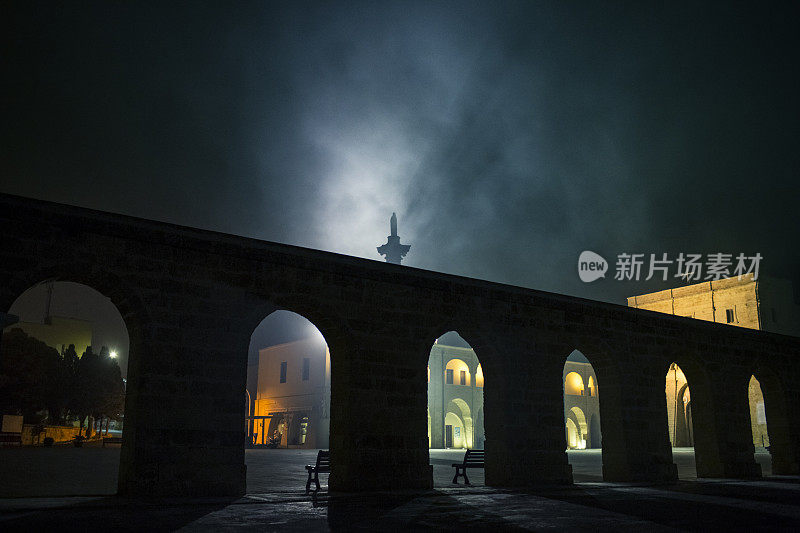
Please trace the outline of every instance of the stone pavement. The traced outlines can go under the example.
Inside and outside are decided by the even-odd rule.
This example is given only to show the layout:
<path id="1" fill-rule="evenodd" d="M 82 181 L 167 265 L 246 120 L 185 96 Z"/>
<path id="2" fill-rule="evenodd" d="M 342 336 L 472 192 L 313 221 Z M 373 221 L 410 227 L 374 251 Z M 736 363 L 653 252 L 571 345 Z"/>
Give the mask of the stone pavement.
<path id="1" fill-rule="evenodd" d="M 662 531 L 686 530 L 773 531 L 800 529 L 800 477 L 771 477 L 759 481 L 705 480 L 683 481 L 670 487 L 590 481 L 599 475 L 599 450 L 569 452 L 577 482 L 575 486 L 521 491 L 499 490 L 483 486 L 483 473 L 475 471 L 472 487 L 451 485 L 452 464 L 464 453 L 447 450 L 432 450 L 431 461 L 434 466 L 435 490 L 424 492 L 354 494 L 327 494 L 325 483 L 320 494 L 305 494 L 303 464 L 312 461 L 316 452 L 303 450 L 248 450 L 248 496 L 235 499 L 201 499 L 131 500 L 109 496 L 0 499 L 0 531 L 79 530 L 216 531 L 220 530 L 291 531 L 493 530 L 616 531 L 623 529 Z M 100 472 L 83 464 L 87 457 L 93 465 L 105 465 L 112 453 L 78 455 L 79 449 L 66 452 L 72 460 L 68 468 L 71 473 L 88 471 L 86 478 L 98 480 Z M 690 478 L 693 471 L 692 450 L 676 450 L 675 458 L 682 476 Z M 25 454 L 11 455 L 0 449 L 0 475 L 10 471 L 7 460 L 24 458 Z M 768 454 L 756 454 L 760 462 L 769 461 Z"/>
<path id="2" fill-rule="evenodd" d="M 29 499 L 0 500 L 0 531 L 78 530 L 217 531 L 424 531 L 489 530 L 618 531 L 624 529 L 654 531 L 696 530 L 727 531 L 796 531 L 800 526 L 800 477 L 750 482 L 715 480 L 684 482 L 668 487 L 643 486 L 627 484 L 585 483 L 570 487 L 523 491 L 498 490 L 485 487 L 441 489 L 420 493 L 313 495 L 281 493 L 252 494 L 240 499 L 225 499 L 137 501 L 113 497 Z"/>

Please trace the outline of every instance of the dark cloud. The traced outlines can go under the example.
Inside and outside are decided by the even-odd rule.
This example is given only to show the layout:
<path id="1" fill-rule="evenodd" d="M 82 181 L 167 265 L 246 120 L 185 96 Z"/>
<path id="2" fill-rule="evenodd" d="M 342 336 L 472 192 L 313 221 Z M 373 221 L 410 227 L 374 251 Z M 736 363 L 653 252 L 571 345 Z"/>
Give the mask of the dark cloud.
<path id="1" fill-rule="evenodd" d="M 408 265 L 622 303 L 625 297 L 666 285 L 605 280 L 587 286 L 576 277 L 577 254 L 589 248 L 612 260 L 620 252 L 762 252 L 766 273 L 800 280 L 798 192 L 798 36 L 790 7 L 692 3 L 665 6 L 556 3 L 400 3 L 187 5 L 182 8 L 138 4 L 55 7 L 20 5 L 9 14 L 11 84 L 2 152 L 3 191 L 377 259 L 375 247 L 385 241 L 390 212 L 398 211 L 401 238 L 412 245 Z"/>

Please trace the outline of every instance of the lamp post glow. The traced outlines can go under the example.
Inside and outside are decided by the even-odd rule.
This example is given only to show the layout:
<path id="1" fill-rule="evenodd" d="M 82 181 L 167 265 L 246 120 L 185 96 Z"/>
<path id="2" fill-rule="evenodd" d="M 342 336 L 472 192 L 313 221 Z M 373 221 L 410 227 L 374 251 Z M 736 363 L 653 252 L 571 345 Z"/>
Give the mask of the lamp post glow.
<path id="1" fill-rule="evenodd" d="M 109 353 L 109 357 L 113 359 L 117 358 L 117 354 L 118 355 L 116 351 L 112 351 Z"/>

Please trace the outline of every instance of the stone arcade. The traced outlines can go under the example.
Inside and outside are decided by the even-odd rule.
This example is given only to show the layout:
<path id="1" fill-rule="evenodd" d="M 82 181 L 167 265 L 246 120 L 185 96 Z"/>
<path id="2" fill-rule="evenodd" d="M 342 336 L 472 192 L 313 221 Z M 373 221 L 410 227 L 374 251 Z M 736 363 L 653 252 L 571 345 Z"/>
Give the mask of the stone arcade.
<path id="1" fill-rule="evenodd" d="M 761 475 L 753 456 L 747 384 L 754 373 L 763 388 L 775 474 L 797 474 L 800 461 L 800 338 L 738 328 L 373 261 L 0 194 L 0 309 L 5 311 L 24 290 L 46 279 L 82 282 L 107 295 L 123 315 L 131 338 L 126 420 L 118 489 L 124 494 L 167 495 L 239 495 L 245 492 L 243 397 L 250 334 L 263 317 L 281 307 L 308 317 L 326 337 L 331 357 L 330 487 L 338 491 L 431 488 L 426 421 L 427 364 L 432 341 L 445 332 L 455 330 L 476 350 L 485 378 L 486 484 L 509 487 L 572 482 L 565 446 L 562 377 L 565 358 L 576 348 L 591 361 L 601 390 L 603 476 L 606 480 L 668 482 L 676 479 L 666 421 L 664 375 L 675 360 L 691 382 L 697 470 L 699 476 L 751 478 Z"/>

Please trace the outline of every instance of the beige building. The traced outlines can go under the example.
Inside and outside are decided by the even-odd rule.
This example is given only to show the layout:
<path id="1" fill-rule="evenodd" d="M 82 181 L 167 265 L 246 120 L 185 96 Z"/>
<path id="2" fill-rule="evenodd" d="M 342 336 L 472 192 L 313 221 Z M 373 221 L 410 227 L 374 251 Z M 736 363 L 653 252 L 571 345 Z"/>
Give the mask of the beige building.
<path id="1" fill-rule="evenodd" d="M 485 440 L 483 406 L 483 395 L 484 379 L 481 365 L 475 353 L 471 348 L 448 345 L 437 341 L 431 349 L 428 364 L 428 440 L 430 448 L 483 449 Z"/>
<path id="2" fill-rule="evenodd" d="M 789 335 L 800 336 L 800 307 L 793 300 L 793 287 L 790 281 L 768 278 L 753 279 L 753 273 L 744 276 L 705 282 L 627 298 L 628 306 L 637 308 L 753 329 L 764 330 Z M 673 364 L 667 373 L 665 387 L 670 439 L 673 446 L 694 446 L 693 435 L 690 388 L 685 376 L 677 364 Z M 753 375 L 749 385 L 749 397 L 753 442 L 755 447 L 767 447 L 769 443 L 763 396 L 758 380 Z"/>
<path id="3" fill-rule="evenodd" d="M 800 336 L 800 306 L 793 300 L 793 287 L 790 281 L 763 277 L 754 281 L 752 273 L 743 276 L 699 283 L 652 293 L 629 297 L 628 305 L 632 307 L 748 328 L 764 330 L 789 335 Z"/>
<path id="4" fill-rule="evenodd" d="M 251 442 L 257 445 L 267 445 L 272 438 L 276 444 L 282 447 L 313 448 L 328 448 L 330 414 L 330 353 L 321 336 L 278 345 L 258 350 L 258 365 L 252 365 L 248 370 L 256 373 L 256 377 L 249 376 L 248 382 L 256 391 L 247 390 L 252 403 L 252 421 L 249 425 Z"/>

